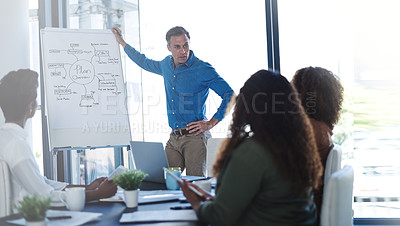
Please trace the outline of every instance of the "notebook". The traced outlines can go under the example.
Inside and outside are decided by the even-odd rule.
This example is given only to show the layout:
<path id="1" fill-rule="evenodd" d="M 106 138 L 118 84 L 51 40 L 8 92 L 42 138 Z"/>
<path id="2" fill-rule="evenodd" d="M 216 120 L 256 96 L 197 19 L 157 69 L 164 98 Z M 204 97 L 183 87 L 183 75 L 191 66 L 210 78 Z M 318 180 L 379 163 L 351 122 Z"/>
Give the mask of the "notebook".
<path id="1" fill-rule="evenodd" d="M 149 175 L 143 181 L 161 183 L 165 183 L 163 167 L 168 167 L 168 163 L 165 151 L 164 152 L 163 144 L 159 142 L 152 142 L 130 141 L 134 161 L 135 169 L 139 169 Z"/>
<path id="2" fill-rule="evenodd" d="M 157 210 L 153 211 L 137 211 L 130 213 L 123 213 L 120 219 L 119 223 L 147 223 L 170 222 L 191 222 L 198 221 L 195 211 L 191 210 Z"/>

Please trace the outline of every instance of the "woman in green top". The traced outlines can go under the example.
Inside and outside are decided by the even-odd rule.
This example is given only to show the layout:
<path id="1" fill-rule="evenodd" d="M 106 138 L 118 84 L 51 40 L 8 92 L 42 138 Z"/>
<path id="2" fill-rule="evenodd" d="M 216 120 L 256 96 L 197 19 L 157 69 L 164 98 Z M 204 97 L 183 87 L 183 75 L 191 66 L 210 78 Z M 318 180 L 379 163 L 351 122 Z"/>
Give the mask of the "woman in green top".
<path id="1" fill-rule="evenodd" d="M 188 186 L 195 186 L 185 181 L 180 185 L 187 199 L 191 204 L 201 222 L 216 225 L 318 225 L 318 220 L 312 196 L 312 188 L 315 188 L 322 174 L 322 168 L 309 121 L 306 116 L 294 89 L 284 77 L 277 73 L 261 70 L 250 77 L 241 89 L 236 99 L 236 104 L 230 129 L 230 138 L 226 139 L 221 148 L 212 170 L 217 176 L 216 196 L 212 197 L 205 194 L 206 200 L 198 196 L 190 190 Z"/>

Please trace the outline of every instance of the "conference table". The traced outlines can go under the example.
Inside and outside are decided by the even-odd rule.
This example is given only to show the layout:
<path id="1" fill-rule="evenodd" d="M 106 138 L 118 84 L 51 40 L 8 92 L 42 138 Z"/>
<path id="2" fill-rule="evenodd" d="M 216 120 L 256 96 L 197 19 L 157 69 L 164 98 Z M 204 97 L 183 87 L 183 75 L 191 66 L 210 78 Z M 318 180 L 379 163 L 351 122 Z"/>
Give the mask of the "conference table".
<path id="1" fill-rule="evenodd" d="M 144 225 L 177 226 L 182 226 L 205 225 L 199 222 L 153 222 L 137 224 L 138 223 L 132 224 L 120 224 L 119 221 L 123 213 L 128 213 L 138 211 L 170 210 L 170 207 L 177 206 L 188 206 L 188 203 L 183 203 L 177 200 L 169 201 L 153 203 L 143 204 L 139 204 L 139 206 L 135 208 L 126 208 L 125 203 L 121 202 L 106 202 L 94 201 L 86 203 L 84 210 L 81 211 L 85 212 L 102 213 L 102 215 L 94 221 L 89 222 L 83 225 L 102 225 L 106 226 L 121 225 L 137 225 L 135 226 Z M 21 218 L 21 214 L 14 214 L 6 217 L 0 218 L 0 226 L 6 225 L 14 226 L 17 224 L 11 224 L 6 221 Z M 165 189 L 165 185 L 153 184 L 148 182 L 141 185 L 141 190 L 146 190 Z M 66 207 L 60 207 L 56 208 L 51 209 L 58 210 L 66 210 Z M 179 210 L 173 210 L 176 211 L 181 211 Z"/>

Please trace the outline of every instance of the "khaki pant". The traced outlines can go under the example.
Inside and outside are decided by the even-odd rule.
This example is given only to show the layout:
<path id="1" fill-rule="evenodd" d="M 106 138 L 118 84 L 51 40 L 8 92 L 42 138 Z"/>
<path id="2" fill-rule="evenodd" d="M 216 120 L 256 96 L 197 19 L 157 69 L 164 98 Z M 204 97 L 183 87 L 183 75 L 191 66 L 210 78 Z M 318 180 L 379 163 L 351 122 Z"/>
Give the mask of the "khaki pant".
<path id="1" fill-rule="evenodd" d="M 208 131 L 206 131 L 196 136 L 193 134 L 181 135 L 177 135 L 171 134 L 165 149 L 169 165 L 169 167 L 180 167 L 183 171 L 186 167 L 186 175 L 197 176 L 206 176 L 206 168 L 207 140 L 211 137 L 211 133 Z"/>

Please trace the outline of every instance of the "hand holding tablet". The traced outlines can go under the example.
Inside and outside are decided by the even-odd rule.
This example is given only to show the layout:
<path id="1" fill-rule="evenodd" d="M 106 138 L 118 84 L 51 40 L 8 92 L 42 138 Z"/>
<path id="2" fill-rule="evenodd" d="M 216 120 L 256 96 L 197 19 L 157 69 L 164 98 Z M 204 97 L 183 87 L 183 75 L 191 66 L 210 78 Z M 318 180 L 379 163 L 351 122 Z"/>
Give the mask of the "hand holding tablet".
<path id="1" fill-rule="evenodd" d="M 195 188 L 190 185 L 192 183 L 189 183 L 189 187 L 188 185 L 189 189 L 190 189 L 197 195 L 201 197 L 204 197 L 204 195 Z M 164 171 L 167 173 L 173 178 L 181 183 L 183 183 L 182 179 L 177 176 L 171 172 L 167 170 Z"/>

